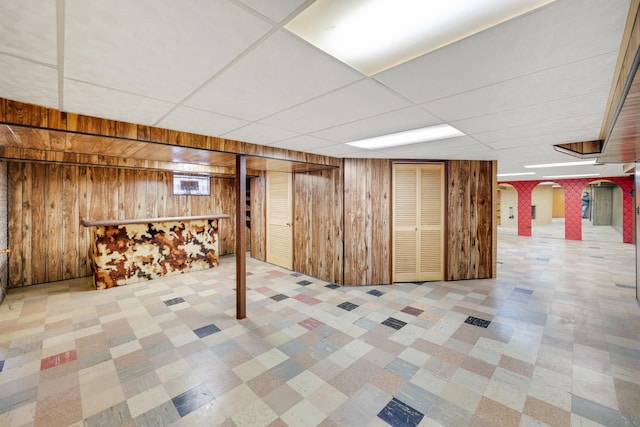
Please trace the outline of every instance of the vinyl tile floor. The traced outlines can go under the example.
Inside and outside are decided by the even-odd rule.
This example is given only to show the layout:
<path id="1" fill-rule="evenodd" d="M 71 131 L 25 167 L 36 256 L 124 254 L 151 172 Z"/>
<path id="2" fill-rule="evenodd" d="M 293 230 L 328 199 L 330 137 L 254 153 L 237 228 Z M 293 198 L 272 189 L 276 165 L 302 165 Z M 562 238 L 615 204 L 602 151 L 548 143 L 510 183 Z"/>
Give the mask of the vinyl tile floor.
<path id="1" fill-rule="evenodd" d="M 605 225 L 594 225 L 590 219 L 582 219 L 582 241 L 612 242 L 617 242 L 619 243 L 623 241 L 623 237 L 620 231 L 611 226 Z M 565 239 L 565 218 L 553 218 L 551 223 L 542 225 L 538 224 L 532 226 L 531 233 L 533 237 L 546 238 Z M 518 234 L 517 225 L 505 225 L 498 227 L 498 234 L 505 236 L 510 235 L 515 236 Z"/>
<path id="2" fill-rule="evenodd" d="M 397 284 L 387 286 L 343 287 L 254 260 L 248 259 L 247 320 L 235 320 L 235 258 L 223 257 L 218 268 L 100 291 L 91 289 L 87 278 L 12 290 L 0 307 L 0 426 L 389 426 L 640 426 L 640 309 L 635 299 L 635 249 L 634 245 L 506 236 L 499 239 L 497 279 Z"/>

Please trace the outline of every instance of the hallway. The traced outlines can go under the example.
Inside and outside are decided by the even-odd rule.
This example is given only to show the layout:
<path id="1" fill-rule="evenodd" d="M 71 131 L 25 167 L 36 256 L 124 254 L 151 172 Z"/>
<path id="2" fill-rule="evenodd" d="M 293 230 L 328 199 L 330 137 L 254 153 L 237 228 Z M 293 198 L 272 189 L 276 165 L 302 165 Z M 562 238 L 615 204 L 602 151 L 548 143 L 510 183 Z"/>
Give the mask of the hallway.
<path id="1" fill-rule="evenodd" d="M 587 219 L 582 219 L 582 240 L 596 242 L 622 242 L 622 234 L 611 226 L 594 226 L 592 222 Z M 551 224 L 539 225 L 532 226 L 532 237 L 542 238 L 565 239 L 565 222 L 564 218 L 553 218 Z M 499 225 L 498 230 L 499 236 L 517 236 L 517 226 L 505 226 Z"/>
<path id="2" fill-rule="evenodd" d="M 11 290 L 0 308 L 0 426 L 116 426 L 214 426 L 403 426 L 640 425 L 640 309 L 635 300 L 635 247 L 629 244 L 520 237 L 499 233 L 498 279 L 359 287 L 341 287 L 250 259 L 248 263 L 247 320 L 235 321 L 234 257 L 223 257 L 219 268 L 101 291 L 92 290 L 85 279 Z"/>

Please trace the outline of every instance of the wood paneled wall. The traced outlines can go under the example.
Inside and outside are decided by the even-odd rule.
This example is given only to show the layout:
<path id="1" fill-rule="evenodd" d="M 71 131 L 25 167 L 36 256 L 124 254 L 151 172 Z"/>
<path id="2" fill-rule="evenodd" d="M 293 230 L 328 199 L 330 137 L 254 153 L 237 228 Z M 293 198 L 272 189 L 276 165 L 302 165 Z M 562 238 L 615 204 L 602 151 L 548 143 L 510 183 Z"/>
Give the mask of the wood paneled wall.
<path id="1" fill-rule="evenodd" d="M 346 285 L 387 284 L 391 282 L 391 159 L 341 159 L 147 126 L 83 116 L 0 98 L 0 122 L 49 129 L 133 139 L 173 145 L 335 166 L 342 169 L 297 175 L 294 181 L 296 254 L 293 267 L 300 272 Z M 211 198 L 171 195 L 171 172 L 148 170 L 152 167 L 162 169 L 167 165 L 128 163 L 109 164 L 111 160 L 76 154 L 73 159 L 48 158 L 55 152 L 44 151 L 22 159 L 46 163 L 10 163 L 9 174 L 10 285 L 19 286 L 90 275 L 87 259 L 88 231 L 78 225 L 80 218 L 103 219 L 149 216 L 194 215 L 202 213 L 226 213 L 235 216 L 234 180 L 228 179 L 213 179 Z M 495 277 L 496 239 L 493 202 L 496 162 L 468 161 L 449 161 L 447 166 L 448 212 L 448 235 L 447 280 Z M 262 175 L 251 179 L 251 251 L 256 259 L 265 259 L 265 232 L 264 228 L 265 180 Z M 234 253 L 235 228 L 233 221 L 221 221 L 220 254 Z M 94 161 L 105 168 L 83 165 Z M 82 163 L 78 166 L 67 166 L 59 162 Z M 20 158 L 24 153 L 13 153 L 10 157 Z"/>
<path id="2" fill-rule="evenodd" d="M 0 162 L 0 249 L 4 249 L 8 247 L 8 168 L 8 164 L 5 162 Z M 0 254 L 0 303 L 2 302 L 7 292 L 9 275 L 8 277 L 8 254 Z"/>
<path id="3" fill-rule="evenodd" d="M 387 284 L 391 283 L 391 161 L 386 159 L 344 159 L 344 285 L 360 285 Z"/>
<path id="4" fill-rule="evenodd" d="M 11 250 L 9 261 L 10 288 L 86 276 L 91 274 L 88 254 L 93 230 L 80 226 L 80 218 L 97 220 L 196 215 L 215 213 L 235 214 L 234 180 L 212 178 L 211 196 L 173 196 L 172 191 L 172 176 L 171 172 L 103 168 L 86 166 L 71 166 L 55 164 L 21 163 L 9 162 L 9 246 Z M 234 253 L 235 225 L 233 220 L 220 220 L 220 254 Z"/>
<path id="5" fill-rule="evenodd" d="M 343 271 L 343 229 L 342 224 L 343 202 L 342 198 L 343 188 L 342 171 L 333 169 L 324 171 L 295 174 L 293 178 L 294 219 L 294 229 L 293 270 L 330 282 L 342 283 Z"/>
<path id="6" fill-rule="evenodd" d="M 251 222 L 249 234 L 250 234 L 250 251 L 253 258 L 266 262 L 266 172 L 259 172 L 258 176 L 251 178 L 249 187 L 250 189 L 250 214 Z"/>
<path id="7" fill-rule="evenodd" d="M 493 201 L 494 188 L 496 184 L 495 179 L 494 162 L 488 161 L 455 161 L 447 161 L 446 177 L 447 181 L 448 212 L 447 217 L 447 280 L 477 279 L 495 277 L 494 271 L 495 267 L 495 207 Z"/>

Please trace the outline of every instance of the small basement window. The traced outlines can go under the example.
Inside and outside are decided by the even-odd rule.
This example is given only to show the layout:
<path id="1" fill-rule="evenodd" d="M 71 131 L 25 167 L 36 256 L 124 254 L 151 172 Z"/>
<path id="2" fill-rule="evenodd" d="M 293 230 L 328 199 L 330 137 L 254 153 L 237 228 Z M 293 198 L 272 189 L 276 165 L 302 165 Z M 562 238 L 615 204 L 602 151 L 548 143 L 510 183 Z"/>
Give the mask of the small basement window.
<path id="1" fill-rule="evenodd" d="M 210 195 L 210 177 L 205 176 L 177 175 L 173 174 L 173 195 Z"/>

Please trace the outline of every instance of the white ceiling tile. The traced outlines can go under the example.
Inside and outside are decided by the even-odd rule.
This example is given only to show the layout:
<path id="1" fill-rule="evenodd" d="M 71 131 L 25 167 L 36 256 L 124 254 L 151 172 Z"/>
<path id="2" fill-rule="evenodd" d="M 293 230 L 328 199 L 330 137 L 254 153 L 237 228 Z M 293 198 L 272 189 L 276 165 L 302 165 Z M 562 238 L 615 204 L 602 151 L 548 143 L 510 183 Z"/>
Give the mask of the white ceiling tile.
<path id="1" fill-rule="evenodd" d="M 511 110 L 517 108 L 588 94 L 601 93 L 601 98 L 596 102 L 600 108 L 604 108 L 611 83 L 611 78 L 617 57 L 617 53 L 604 55 L 567 65 L 510 80 L 424 104 L 423 107 L 435 115 L 447 121 L 456 121 Z"/>
<path id="2" fill-rule="evenodd" d="M 470 153 L 471 151 L 486 152 L 490 152 L 494 150 L 468 136 L 461 136 L 463 137 L 449 138 L 449 139 L 412 144 L 397 147 L 391 150 L 386 148 L 384 151 L 392 153 L 394 158 L 426 158 L 447 158 L 446 156 L 450 154 L 465 153 Z"/>
<path id="3" fill-rule="evenodd" d="M 283 127 L 302 133 L 309 133 L 359 120 L 409 106 L 409 102 L 383 87 L 368 79 L 364 79 L 347 87 L 328 94 L 264 119 L 262 123 L 269 125 Z"/>
<path id="4" fill-rule="evenodd" d="M 469 148 L 465 149 L 445 150 L 422 150 L 411 153 L 392 152 L 388 157 L 395 159 L 408 159 L 431 160 L 437 161 L 444 160 L 495 160 L 496 155 L 494 151 L 485 147 L 481 147 L 473 150 Z"/>
<path id="5" fill-rule="evenodd" d="M 599 127 L 588 127 L 584 128 L 546 134 L 528 137 L 524 137 L 519 135 L 512 138 L 506 138 L 499 141 L 491 142 L 486 142 L 485 144 L 497 150 L 525 147 L 529 147 L 530 151 L 535 151 L 535 147 L 551 147 L 556 144 L 594 140 L 598 139 Z"/>
<path id="6" fill-rule="evenodd" d="M 567 175 L 582 174 L 594 174 L 596 173 L 601 174 L 603 169 L 602 166 L 596 165 L 588 165 L 584 166 L 571 166 L 556 168 L 552 168 L 536 169 L 536 175 L 543 179 L 546 177 Z"/>
<path id="7" fill-rule="evenodd" d="M 375 78 L 415 102 L 422 103 L 525 75 L 607 53 L 617 52 L 629 7 L 629 0 L 564 0 L 554 2 L 533 12 L 514 19 L 379 74 Z"/>
<path id="8" fill-rule="evenodd" d="M 376 152 L 370 152 L 372 151 L 344 144 L 334 144 L 314 149 L 309 152 L 316 154 L 325 155 L 329 156 L 338 157 L 363 157 L 361 158 L 375 157 Z"/>
<path id="9" fill-rule="evenodd" d="M 346 157 L 370 158 L 390 159 L 407 158 L 406 156 L 394 156 L 394 152 L 387 152 L 383 150 L 372 150 L 360 149 L 363 151 L 356 153 L 354 153 Z"/>
<path id="10" fill-rule="evenodd" d="M 64 111 L 85 114 L 91 116 L 147 125 L 152 125 L 172 108 L 172 104 L 145 97 L 134 95 L 70 80 L 64 80 Z"/>
<path id="11" fill-rule="evenodd" d="M 605 177 L 609 177 L 620 176 L 624 172 L 622 164 L 606 164 L 601 167 L 601 176 Z"/>
<path id="12" fill-rule="evenodd" d="M 520 167 L 526 164 L 554 162 L 562 162 L 571 161 L 572 158 L 557 152 L 551 146 L 544 146 L 537 149 L 536 154 L 532 154 L 531 148 L 525 147 L 521 147 L 509 149 L 496 150 L 496 160 L 498 160 L 499 164 L 507 164 L 511 165 L 516 164 Z M 540 158 L 550 159 L 547 161 L 536 161 Z M 534 172 L 536 171 L 522 170 L 524 172 Z"/>
<path id="13" fill-rule="evenodd" d="M 592 124 L 596 123 L 598 130 L 602 119 L 602 114 L 592 114 L 583 116 L 529 125 L 499 129 L 485 132 L 475 133 L 473 137 L 480 141 L 492 146 L 496 143 L 503 141 L 541 137 L 549 135 L 554 137 L 558 143 L 567 142 L 579 142 L 577 141 L 567 141 L 562 139 L 567 136 L 559 135 L 576 132 L 582 133 L 586 129 L 594 128 Z M 596 132 L 591 139 L 598 139 L 598 132 Z"/>
<path id="14" fill-rule="evenodd" d="M 107 2 L 76 0 L 66 0 L 65 73 L 66 77 L 128 92 L 174 102 L 180 101 L 201 85 L 272 28 L 269 24 L 247 11 L 228 1 L 209 1 L 189 0 L 178 2 L 167 0 L 141 0 L 137 1 L 117 0 Z"/>
<path id="15" fill-rule="evenodd" d="M 552 146 L 542 146 L 532 150 L 528 147 L 521 147 L 509 149 L 496 150 L 496 158 L 499 162 L 503 162 L 506 164 L 511 164 L 515 163 L 522 166 L 525 165 L 545 163 L 552 163 L 578 161 L 581 160 L 554 150 Z M 523 169 L 522 171 L 534 172 L 538 174 L 540 170 Z"/>
<path id="16" fill-rule="evenodd" d="M 473 146 L 479 143 L 473 137 L 466 136 L 461 136 L 450 138 L 430 141 L 399 146 L 396 149 L 403 151 L 410 151 L 418 149 L 431 149 L 438 148 L 449 149 L 472 146 Z"/>
<path id="17" fill-rule="evenodd" d="M 330 141 L 305 135 L 300 135 L 300 136 L 270 144 L 268 145 L 275 147 L 292 150 L 301 151 L 308 151 L 332 145 L 335 144 L 331 141 Z"/>
<path id="18" fill-rule="evenodd" d="M 244 4 L 261 14 L 278 23 L 288 16 L 303 4 L 307 0 L 280 0 L 276 1 L 260 0 L 239 0 Z"/>
<path id="19" fill-rule="evenodd" d="M 513 127 L 543 123 L 559 119 L 563 119 L 597 113 L 601 116 L 604 112 L 605 102 L 608 96 L 608 91 L 603 91 L 580 96 L 565 98 L 549 102 L 522 107 L 463 120 L 451 122 L 451 125 L 466 133 L 476 133 Z"/>
<path id="20" fill-rule="evenodd" d="M 285 31 L 280 31 L 273 34 L 250 52 L 198 91 L 184 103 L 189 106 L 251 121 L 260 119 L 346 85 L 360 79 L 362 75 Z"/>
<path id="21" fill-rule="evenodd" d="M 256 123 L 252 123 L 245 126 L 221 135 L 222 137 L 230 139 L 264 145 L 268 145 L 283 140 L 292 138 L 300 134 L 283 129 L 267 126 Z"/>
<path id="22" fill-rule="evenodd" d="M 630 0 L 558 0 L 543 8 L 433 52 L 368 79 L 279 27 L 311 0 L 227 0 L 174 2 L 167 0 L 115 0 L 108 2 L 73 0 L 7 0 L 0 7 L 0 97 L 88 115 L 145 124 L 340 157 L 414 159 L 498 159 L 500 170 L 518 171 L 525 164 L 574 159 L 553 149 L 553 144 L 598 139 Z M 350 141 L 444 122 L 451 123 L 469 136 L 383 150 L 366 150 L 342 144 Z M 64 68 L 58 69 L 57 34 L 64 35 Z M 602 169 L 622 171 L 616 165 Z"/>
<path id="23" fill-rule="evenodd" d="M 0 7 L 0 52 L 9 54 L 51 65 L 57 65 L 56 1 L 29 0 L 4 1 Z"/>
<path id="24" fill-rule="evenodd" d="M 184 130 L 188 132 L 210 136 L 216 136 L 231 131 L 247 124 L 245 121 L 208 112 L 185 107 L 177 107 L 157 123 L 156 126 L 178 130 Z"/>
<path id="25" fill-rule="evenodd" d="M 339 142 L 349 142 L 372 137 L 429 126 L 441 123 L 442 121 L 418 107 L 410 107 L 367 118 L 343 125 L 320 131 L 312 135 Z"/>
<path id="26" fill-rule="evenodd" d="M 2 97 L 23 102 L 32 103 L 53 108 L 59 108 L 58 99 L 58 74 L 56 69 L 51 67 L 16 58 L 16 57 L 0 54 L 0 89 L 0 93 Z"/>

